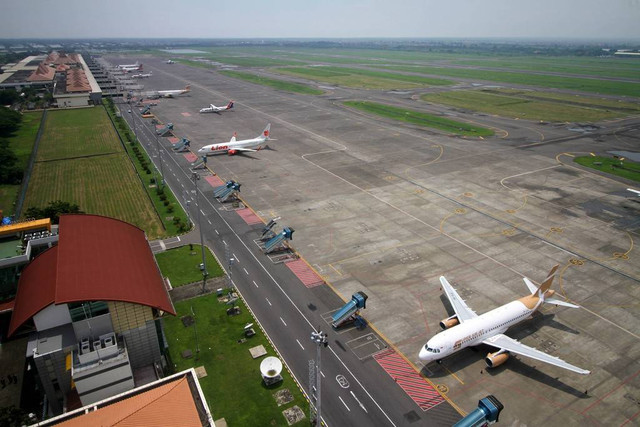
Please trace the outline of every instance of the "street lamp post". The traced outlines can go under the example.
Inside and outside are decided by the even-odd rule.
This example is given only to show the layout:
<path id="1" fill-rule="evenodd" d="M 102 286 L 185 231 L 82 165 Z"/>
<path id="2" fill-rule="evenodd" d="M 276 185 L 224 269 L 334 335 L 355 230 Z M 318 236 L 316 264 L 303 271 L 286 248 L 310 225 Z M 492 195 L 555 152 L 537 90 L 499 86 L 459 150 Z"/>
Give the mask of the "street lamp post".
<path id="1" fill-rule="evenodd" d="M 203 277 L 202 289 L 202 293 L 205 293 L 206 281 L 208 274 L 206 266 L 204 239 L 203 238 L 203 232 L 201 222 L 201 214 L 199 206 L 199 194 L 197 186 L 197 181 L 201 178 L 196 172 L 192 172 L 192 179 L 194 183 L 194 190 L 196 194 L 196 203 L 195 207 L 197 211 L 198 225 L 199 232 L 200 236 L 201 245 L 202 259 L 201 269 Z"/>
<path id="2" fill-rule="evenodd" d="M 315 418 L 312 412 L 311 421 L 313 423 L 317 426 L 321 426 L 321 348 L 328 346 L 327 334 L 322 331 L 311 333 L 311 341 L 317 344 L 315 375 Z M 314 392 L 314 385 L 310 384 L 310 394 L 313 398 Z M 312 401 L 310 409 L 313 411 L 313 403 Z"/>

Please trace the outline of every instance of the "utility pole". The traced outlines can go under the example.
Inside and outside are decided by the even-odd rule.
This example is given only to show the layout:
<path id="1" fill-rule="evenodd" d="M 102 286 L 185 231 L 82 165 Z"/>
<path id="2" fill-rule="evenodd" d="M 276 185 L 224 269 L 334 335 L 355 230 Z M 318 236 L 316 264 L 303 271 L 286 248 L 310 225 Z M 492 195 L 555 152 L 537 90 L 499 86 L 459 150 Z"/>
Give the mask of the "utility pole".
<path id="1" fill-rule="evenodd" d="M 317 353 L 316 351 L 315 374 L 315 386 L 312 381 L 313 361 L 310 361 L 309 365 L 310 373 L 310 396 L 313 398 L 310 406 L 310 417 L 311 423 L 317 426 L 321 426 L 321 349 L 328 346 L 327 334 L 320 331 L 311 333 L 311 341 L 316 343 Z M 315 393 L 315 415 L 313 407 L 314 408 L 313 399 Z"/>
<path id="2" fill-rule="evenodd" d="M 200 177 L 197 172 L 192 172 L 192 178 L 194 185 L 194 189 L 196 196 L 196 202 L 195 209 L 197 210 L 198 226 L 200 237 L 201 244 L 202 260 L 201 269 L 203 277 L 202 289 L 202 293 L 205 293 L 206 281 L 208 274 L 206 266 L 205 249 L 203 237 L 203 233 L 201 221 L 201 212 L 199 206 L 199 194 L 197 185 L 197 181 L 201 178 Z"/>

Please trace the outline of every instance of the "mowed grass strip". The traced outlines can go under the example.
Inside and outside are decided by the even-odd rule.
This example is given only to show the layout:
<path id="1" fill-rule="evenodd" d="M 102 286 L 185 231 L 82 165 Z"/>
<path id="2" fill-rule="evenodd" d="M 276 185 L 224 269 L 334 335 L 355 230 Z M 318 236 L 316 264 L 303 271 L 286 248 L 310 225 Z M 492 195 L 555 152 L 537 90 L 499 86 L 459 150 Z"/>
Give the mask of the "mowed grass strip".
<path id="1" fill-rule="evenodd" d="M 364 101 L 346 101 L 343 104 L 349 107 L 355 108 L 365 112 L 392 119 L 440 130 L 450 133 L 466 136 L 480 136 L 484 137 L 493 135 L 495 133 L 490 129 L 448 119 L 419 111 L 405 109 L 388 105 Z"/>
<path id="2" fill-rule="evenodd" d="M 469 69 L 422 66 L 390 66 L 385 68 L 417 73 L 461 78 L 482 80 L 496 82 L 563 89 L 604 94 L 610 95 L 640 97 L 640 83 L 625 82 L 547 75 Z"/>
<path id="3" fill-rule="evenodd" d="M 617 176 L 638 182 L 640 182 L 640 163 L 634 162 L 626 159 L 622 161 L 619 159 L 597 156 L 583 156 L 574 158 L 574 162 L 586 167 Z"/>
<path id="4" fill-rule="evenodd" d="M 296 405 L 305 413 L 305 419 L 295 425 L 308 425 L 308 403 L 287 369 L 282 370 L 283 381 L 271 387 L 265 387 L 258 369 L 263 358 L 252 359 L 249 349 L 262 344 L 268 353 L 264 357 L 277 355 L 243 303 L 239 300 L 234 304 L 240 307 L 241 314 L 234 316 L 227 316 L 226 311 L 230 306 L 218 301 L 215 295 L 210 295 L 174 303 L 177 315 L 164 318 L 165 333 L 169 346 L 170 357 L 175 366 L 176 371 L 203 366 L 206 370 L 207 376 L 199 380 L 207 402 L 215 419 L 224 418 L 229 426 L 287 426 L 287 422 L 281 412 Z M 185 327 L 180 319 L 184 316 L 193 316 L 195 312 L 195 317 L 200 351 L 197 356 L 189 359 L 182 358 L 181 353 L 188 348 L 196 356 L 196 342 L 194 326 Z M 287 388 L 293 396 L 293 401 L 278 407 L 273 397 L 274 392 Z M 254 328 L 257 334 L 243 342 L 237 342 L 244 338 L 243 329 L 247 323 L 254 323 Z"/>
<path id="5" fill-rule="evenodd" d="M 615 103 L 615 101 L 568 95 L 557 96 L 540 92 L 524 91 L 465 90 L 421 95 L 423 101 L 452 106 L 458 108 L 498 115 L 507 117 L 556 122 L 577 122 L 588 121 L 593 122 L 640 113 L 640 105 L 629 103 Z"/>
<path id="6" fill-rule="evenodd" d="M 199 267 L 202 261 L 201 245 L 193 245 L 193 250 L 191 250 L 189 245 L 180 247 L 172 249 L 156 254 L 156 259 L 161 271 L 162 275 L 169 278 L 172 287 L 176 287 L 202 280 L 202 273 Z M 209 249 L 205 247 L 205 257 L 208 275 L 209 278 L 223 276 L 224 272 L 213 256 Z"/>
<path id="7" fill-rule="evenodd" d="M 450 85 L 454 82 L 447 80 L 411 75 L 406 75 L 389 72 L 350 68 L 334 67 L 290 67 L 274 69 L 278 73 L 311 79 L 345 87 L 373 89 L 413 88 L 425 86 L 435 86 Z"/>
<path id="8" fill-rule="evenodd" d="M 25 210 L 30 207 L 45 207 L 49 202 L 59 200 L 77 204 L 86 213 L 104 215 L 125 221 L 145 230 L 150 239 L 163 235 L 162 226 L 141 185 L 126 154 L 122 152 L 89 158 L 79 158 L 46 162 L 37 162 L 34 167 L 25 200 Z"/>
<path id="9" fill-rule="evenodd" d="M 268 78 L 260 76 L 250 73 L 234 71 L 220 71 L 220 73 L 229 77 L 241 79 L 253 83 L 271 87 L 275 89 L 302 94 L 315 95 L 320 95 L 324 92 L 322 91 L 303 84 L 289 82 L 281 80 Z"/>
<path id="10" fill-rule="evenodd" d="M 16 155 L 17 159 L 16 165 L 22 169 L 26 170 L 40 124 L 42 116 L 42 111 L 22 114 L 22 121 L 19 128 L 13 135 L 8 138 L 10 150 Z M 9 216 L 15 214 L 15 205 L 21 185 L 16 185 L 2 184 L 0 187 L 0 208 L 3 216 Z"/>
<path id="11" fill-rule="evenodd" d="M 37 161 L 45 161 L 120 152 L 123 150 L 116 133 L 106 113 L 103 108 L 86 108 L 80 109 L 53 111 L 48 112 L 44 132 L 37 155 Z"/>

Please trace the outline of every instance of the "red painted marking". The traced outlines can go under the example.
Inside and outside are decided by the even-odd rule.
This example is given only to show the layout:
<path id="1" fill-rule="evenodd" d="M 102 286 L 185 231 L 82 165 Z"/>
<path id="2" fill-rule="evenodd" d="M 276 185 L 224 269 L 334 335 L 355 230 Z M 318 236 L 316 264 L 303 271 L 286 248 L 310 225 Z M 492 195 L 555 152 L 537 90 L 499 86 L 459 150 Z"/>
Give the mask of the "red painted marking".
<path id="1" fill-rule="evenodd" d="M 436 390 L 397 353 L 393 349 L 389 349 L 372 356 L 380 365 L 424 412 L 436 406 L 444 401 L 444 399 L 437 390 Z"/>
<path id="2" fill-rule="evenodd" d="M 183 112 L 180 114 L 186 117 L 190 117 L 191 115 L 191 114 L 187 112 Z"/>
<path id="3" fill-rule="evenodd" d="M 244 221 L 249 225 L 259 224 L 263 224 L 263 222 L 251 209 L 247 208 L 243 209 L 236 210 L 236 213 L 241 216 Z"/>
<path id="4" fill-rule="evenodd" d="M 287 262 L 285 265 L 300 279 L 307 288 L 311 288 L 320 285 L 324 283 L 323 279 L 319 276 L 302 260 L 297 260 L 295 261 Z"/>
<path id="5" fill-rule="evenodd" d="M 213 187 L 217 187 L 221 186 L 225 184 L 218 176 L 208 176 L 204 179 Z"/>
<path id="6" fill-rule="evenodd" d="M 176 137 L 171 137 L 167 139 L 169 140 L 168 141 L 172 143 L 173 144 L 174 144 L 180 141 L 180 139 Z"/>
<path id="7" fill-rule="evenodd" d="M 187 159 L 187 161 L 192 162 L 196 161 L 198 158 L 195 154 L 191 153 L 188 153 L 184 154 L 185 159 Z"/>
<path id="8" fill-rule="evenodd" d="M 161 129 L 165 128 L 165 125 L 156 125 L 156 129 Z"/>

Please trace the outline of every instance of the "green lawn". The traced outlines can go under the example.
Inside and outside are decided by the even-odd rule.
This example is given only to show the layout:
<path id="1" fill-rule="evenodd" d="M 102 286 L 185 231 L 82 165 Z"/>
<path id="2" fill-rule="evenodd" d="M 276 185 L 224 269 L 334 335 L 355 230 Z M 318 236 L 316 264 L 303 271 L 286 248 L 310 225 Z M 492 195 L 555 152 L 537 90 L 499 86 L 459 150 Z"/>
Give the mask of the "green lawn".
<path id="1" fill-rule="evenodd" d="M 289 67 L 275 69 L 274 71 L 284 74 L 300 77 L 346 87 L 373 89 L 417 88 L 418 87 L 438 85 L 438 86 L 454 84 L 452 81 L 413 75 L 406 75 L 389 72 L 350 68 L 332 67 Z"/>
<path id="2" fill-rule="evenodd" d="M 14 152 L 17 157 L 17 164 L 21 169 L 26 170 L 40 124 L 42 116 L 42 112 L 32 112 L 22 114 L 22 121 L 18 130 L 10 137 L 6 138 L 9 142 L 9 148 Z M 0 210 L 3 216 L 9 216 L 15 214 L 15 205 L 21 185 L 14 185 L 2 184 L 0 187 Z"/>
<path id="3" fill-rule="evenodd" d="M 164 277 L 168 277 L 173 288 L 202 280 L 202 273 L 199 266 L 202 261 L 201 245 L 193 245 L 193 250 L 191 250 L 189 244 L 178 248 L 172 249 L 156 254 L 156 260 Z M 205 257 L 209 278 L 223 276 L 224 272 L 211 253 L 209 249 L 205 247 Z"/>
<path id="4" fill-rule="evenodd" d="M 108 117 L 101 107 L 53 111 L 48 111 L 44 134 L 37 155 L 37 161 L 43 161 L 95 155 L 119 152 L 123 151 L 122 147 Z"/>
<path id="5" fill-rule="evenodd" d="M 575 162 L 583 166 L 598 170 L 610 174 L 618 176 L 638 182 L 640 182 L 640 164 L 626 159 L 622 162 L 618 159 L 596 156 L 583 156 L 574 158 L 574 162 Z M 597 165 L 596 163 L 601 163 Z"/>
<path id="6" fill-rule="evenodd" d="M 308 404 L 300 390 L 286 369 L 282 371 L 283 381 L 268 388 L 263 384 L 259 369 L 262 358 L 252 359 L 248 349 L 262 344 L 268 352 L 267 356 L 278 356 L 273 349 L 244 304 L 238 301 L 234 304 L 241 308 L 241 314 L 236 316 L 228 316 L 225 310 L 231 306 L 219 302 L 214 294 L 175 303 L 177 317 L 166 317 L 164 321 L 166 337 L 169 344 L 169 352 L 177 372 L 193 367 L 204 366 L 208 375 L 199 381 L 214 419 L 224 417 L 229 426 L 288 426 L 282 411 L 296 405 L 304 411 L 306 417 L 298 425 L 308 425 Z M 196 342 L 194 326 L 185 327 L 181 320 L 181 316 L 192 315 L 192 309 L 195 314 L 199 348 L 198 360 L 194 358 L 185 359 L 180 356 L 183 350 L 190 349 L 196 356 Z M 279 408 L 271 394 L 286 387 L 293 394 L 294 400 Z M 248 323 L 254 323 L 257 334 L 243 343 L 238 342 L 243 336 L 243 327 Z"/>
<path id="7" fill-rule="evenodd" d="M 465 90 L 421 95 L 421 99 L 428 102 L 447 105 L 470 110 L 509 117 L 556 122 L 593 122 L 640 113 L 640 104 L 625 103 L 602 99 L 564 94 L 554 94 L 535 91 L 511 90 Z"/>
<path id="8" fill-rule="evenodd" d="M 160 173 L 158 169 L 153 166 L 151 161 L 146 153 L 137 142 L 131 143 L 127 141 L 127 134 L 131 139 L 135 139 L 126 122 L 121 118 L 124 127 L 116 129 L 125 143 L 126 152 L 129 157 L 134 168 L 134 172 L 141 183 L 156 212 L 157 212 L 165 230 L 163 234 L 164 237 L 183 233 L 189 228 L 190 224 L 186 214 L 173 193 L 166 185 L 162 194 L 158 193 L 157 184 L 160 180 Z M 147 174 L 145 170 L 135 154 L 134 148 L 135 146 L 147 165 L 151 165 L 149 169 L 151 173 Z M 114 112 L 110 112 L 108 107 L 107 112 L 115 122 L 116 117 Z M 179 218 L 179 222 L 175 221 Z"/>
<path id="9" fill-rule="evenodd" d="M 424 74 L 473 79 L 497 82 L 554 88 L 597 93 L 611 95 L 640 97 L 640 83 L 634 83 L 570 77 L 521 73 L 454 68 L 423 66 L 411 66 L 404 65 L 384 67 L 384 68 Z"/>
<path id="10" fill-rule="evenodd" d="M 392 119 L 436 129 L 455 134 L 467 136 L 480 136 L 484 137 L 493 135 L 493 131 L 489 129 L 452 120 L 422 112 L 395 107 L 388 105 L 364 101 L 346 101 L 344 105 L 358 109 L 365 112 Z"/>
<path id="11" fill-rule="evenodd" d="M 104 109 L 99 107 L 93 108 L 58 111 L 48 113 L 36 161 L 26 195 L 24 209 L 46 206 L 50 201 L 61 200 L 79 205 L 84 212 L 109 216 L 128 222 L 144 230 L 151 239 L 166 235 L 161 222 L 132 166 Z"/>
<path id="12" fill-rule="evenodd" d="M 249 82 L 271 87 L 275 89 L 291 92 L 313 95 L 321 95 L 323 91 L 301 84 L 263 77 L 253 74 L 244 72 L 232 71 L 220 71 L 220 73 L 229 77 L 241 79 Z"/>

